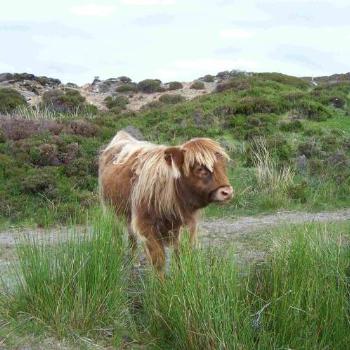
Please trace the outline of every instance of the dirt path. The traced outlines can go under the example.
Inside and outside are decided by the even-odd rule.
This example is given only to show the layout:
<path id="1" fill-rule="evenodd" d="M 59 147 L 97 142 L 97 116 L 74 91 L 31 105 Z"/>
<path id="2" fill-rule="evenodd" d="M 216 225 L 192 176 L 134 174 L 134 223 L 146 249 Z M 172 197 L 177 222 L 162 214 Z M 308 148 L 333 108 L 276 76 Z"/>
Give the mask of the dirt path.
<path id="1" fill-rule="evenodd" d="M 242 236 L 246 236 L 256 232 L 261 231 L 284 224 L 295 223 L 295 224 L 309 222 L 345 221 L 346 220 L 350 220 L 350 208 L 342 210 L 316 213 L 296 212 L 279 212 L 269 215 L 249 217 L 242 217 L 235 220 L 225 219 L 215 219 L 204 221 L 201 225 L 203 232 L 201 236 L 203 240 L 211 240 L 222 241 L 233 240 Z"/>
<path id="2" fill-rule="evenodd" d="M 312 213 L 300 212 L 278 212 L 274 214 L 250 217 L 242 217 L 235 220 L 231 219 L 206 219 L 201 222 L 199 240 L 203 244 L 216 245 L 226 243 L 234 243 L 238 252 L 244 252 L 245 258 L 248 253 L 248 259 L 252 254 L 252 257 L 258 257 L 262 254 L 261 249 L 258 250 L 254 249 L 255 245 L 252 245 L 252 240 L 257 232 L 260 232 L 279 225 L 291 223 L 317 222 L 338 221 L 350 220 L 350 208 L 341 210 L 329 212 Z M 53 243 L 67 239 L 70 235 L 66 228 L 54 228 L 52 229 L 25 229 L 19 230 L 13 229 L 0 232 L 0 268 L 8 263 L 14 256 L 14 249 L 17 240 L 24 236 L 37 239 L 40 241 Z M 84 227 L 75 228 L 79 234 L 84 234 Z"/>

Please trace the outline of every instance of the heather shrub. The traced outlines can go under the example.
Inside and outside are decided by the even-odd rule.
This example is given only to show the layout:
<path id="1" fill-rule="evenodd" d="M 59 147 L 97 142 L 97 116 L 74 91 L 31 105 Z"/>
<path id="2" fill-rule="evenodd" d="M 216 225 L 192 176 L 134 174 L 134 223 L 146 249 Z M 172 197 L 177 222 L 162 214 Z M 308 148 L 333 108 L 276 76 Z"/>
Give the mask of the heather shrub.
<path id="1" fill-rule="evenodd" d="M 199 81 L 196 81 L 192 83 L 190 87 L 190 89 L 201 90 L 205 89 L 205 86 L 203 82 Z"/>
<path id="2" fill-rule="evenodd" d="M 161 87 L 161 81 L 157 79 L 147 79 L 140 81 L 137 85 L 139 91 L 146 93 L 153 93 L 159 91 Z"/>
<path id="3" fill-rule="evenodd" d="M 9 117 L 11 118 L 0 118 L 0 128 L 5 138 L 12 140 L 18 140 L 27 138 L 33 135 L 47 131 L 53 134 L 59 134 L 63 130 L 64 124 L 60 123 L 53 120 L 29 120 L 18 118 Z"/>
<path id="4" fill-rule="evenodd" d="M 184 101 L 185 99 L 182 95 L 178 94 L 163 94 L 159 99 L 160 102 L 167 104 L 175 104 Z"/>
<path id="5" fill-rule="evenodd" d="M 31 162 L 36 165 L 43 166 L 52 166 L 59 165 L 60 163 L 58 156 L 58 149 L 57 145 L 53 144 L 45 143 L 35 147 L 31 148 L 30 151 Z"/>
<path id="6" fill-rule="evenodd" d="M 69 122 L 67 131 L 73 134 L 88 137 L 92 137 L 97 135 L 98 133 L 98 128 L 96 125 L 89 122 L 85 120 L 81 119 L 82 120 L 76 120 Z"/>
<path id="7" fill-rule="evenodd" d="M 173 81 L 174 82 L 170 82 L 169 85 L 169 90 L 176 90 L 181 89 L 183 88 L 183 84 L 181 82 Z"/>
<path id="8" fill-rule="evenodd" d="M 23 96 L 17 91 L 13 89 L 9 88 L 0 88 L 0 113 L 9 113 L 13 111 L 18 107 L 27 105 L 27 103 Z"/>

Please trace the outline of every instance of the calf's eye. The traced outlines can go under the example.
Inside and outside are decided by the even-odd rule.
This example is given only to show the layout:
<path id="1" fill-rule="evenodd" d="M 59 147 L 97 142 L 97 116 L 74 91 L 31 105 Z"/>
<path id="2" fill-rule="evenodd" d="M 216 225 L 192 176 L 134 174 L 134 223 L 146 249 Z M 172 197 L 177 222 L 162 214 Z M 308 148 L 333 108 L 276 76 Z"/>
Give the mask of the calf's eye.
<path id="1" fill-rule="evenodd" d="M 198 176 L 201 177 L 207 177 L 210 173 L 208 169 L 206 167 L 202 166 L 200 167 L 198 167 L 196 173 L 197 171 Z"/>

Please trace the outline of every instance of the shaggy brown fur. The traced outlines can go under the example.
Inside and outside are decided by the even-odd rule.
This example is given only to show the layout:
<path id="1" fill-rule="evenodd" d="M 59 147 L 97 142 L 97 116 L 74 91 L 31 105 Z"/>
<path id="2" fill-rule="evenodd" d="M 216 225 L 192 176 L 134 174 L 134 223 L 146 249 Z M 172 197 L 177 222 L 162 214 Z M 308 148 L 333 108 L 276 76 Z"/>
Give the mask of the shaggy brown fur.
<path id="1" fill-rule="evenodd" d="M 232 190 L 226 175 L 226 162 L 228 157 L 218 143 L 210 139 L 204 138 L 193 139 L 177 147 L 169 147 L 136 140 L 126 132 L 120 130 L 100 155 L 99 174 L 100 196 L 103 203 L 112 205 L 117 215 L 123 215 L 127 218 L 131 248 L 135 250 L 137 237 L 144 241 L 149 258 L 155 267 L 162 272 L 165 262 L 164 246 L 169 244 L 173 245 L 177 253 L 181 226 L 188 226 L 193 244 L 196 239 L 198 210 L 215 201 L 225 201 L 232 197 Z"/>

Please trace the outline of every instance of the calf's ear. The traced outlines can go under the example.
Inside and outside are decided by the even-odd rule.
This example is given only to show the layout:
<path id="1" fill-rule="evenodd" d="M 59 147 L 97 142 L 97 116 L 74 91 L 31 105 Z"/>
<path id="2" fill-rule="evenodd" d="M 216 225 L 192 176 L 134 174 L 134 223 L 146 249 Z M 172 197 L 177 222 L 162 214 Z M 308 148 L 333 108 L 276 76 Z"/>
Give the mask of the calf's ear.
<path id="1" fill-rule="evenodd" d="M 184 151 L 177 147 L 169 147 L 165 150 L 164 154 L 164 158 L 168 165 L 174 167 L 172 166 L 176 166 L 180 170 L 182 166 L 184 161 Z"/>

